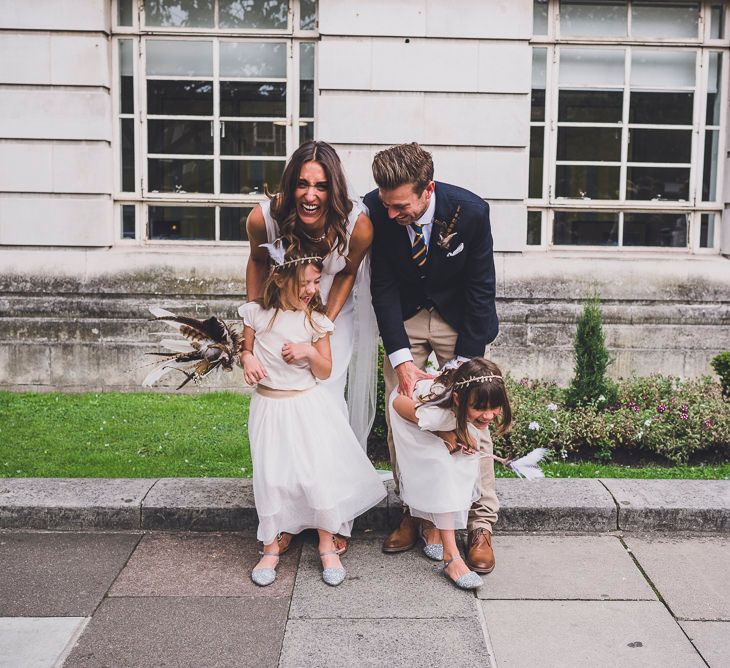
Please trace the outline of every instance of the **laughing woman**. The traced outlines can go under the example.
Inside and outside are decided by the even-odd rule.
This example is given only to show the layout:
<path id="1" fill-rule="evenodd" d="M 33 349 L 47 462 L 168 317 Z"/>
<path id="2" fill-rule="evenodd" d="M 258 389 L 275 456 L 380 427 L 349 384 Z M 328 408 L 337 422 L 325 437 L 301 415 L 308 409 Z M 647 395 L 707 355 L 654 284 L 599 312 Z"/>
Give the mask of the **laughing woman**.
<path id="1" fill-rule="evenodd" d="M 247 218 L 247 231 L 251 249 L 246 271 L 247 299 L 251 301 L 260 297 L 264 281 L 269 271 L 269 253 L 261 245 L 281 237 L 303 250 L 325 258 L 321 282 L 321 297 L 327 308 L 326 316 L 335 323 L 335 329 L 331 339 L 333 368 L 330 378 L 322 383 L 331 393 L 341 408 L 349 417 L 352 428 L 364 449 L 375 410 L 375 378 L 377 358 L 377 327 L 371 303 L 369 287 L 369 251 L 373 236 L 372 224 L 357 198 L 350 195 L 346 178 L 338 155 L 330 145 L 321 141 L 307 141 L 295 151 L 286 165 L 278 190 L 269 201 L 256 206 Z M 347 403 L 344 395 L 347 384 Z"/>

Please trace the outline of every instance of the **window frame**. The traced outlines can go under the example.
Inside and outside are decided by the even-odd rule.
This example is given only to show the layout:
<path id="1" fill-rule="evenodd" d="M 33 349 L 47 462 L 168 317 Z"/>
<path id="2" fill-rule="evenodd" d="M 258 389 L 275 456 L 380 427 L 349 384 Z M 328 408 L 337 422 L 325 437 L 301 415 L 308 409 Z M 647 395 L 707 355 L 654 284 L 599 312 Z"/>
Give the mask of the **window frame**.
<path id="1" fill-rule="evenodd" d="M 719 80 L 725 84 L 720 92 L 720 124 L 709 128 L 718 132 L 718 146 L 725 147 L 728 97 L 727 77 L 730 41 L 728 37 L 728 5 L 722 2 L 723 35 L 715 40 L 710 37 L 710 19 L 712 7 L 721 3 L 708 1 L 700 2 L 697 38 L 639 39 L 631 37 L 610 37 L 560 36 L 559 0 L 548 0 L 547 34 L 534 36 L 530 41 L 532 49 L 546 48 L 545 117 L 543 121 L 529 121 L 530 128 L 543 127 L 542 191 L 540 197 L 526 197 L 527 212 L 539 211 L 541 215 L 541 244 L 525 245 L 526 250 L 592 251 L 607 252 L 693 254 L 720 254 L 720 223 L 724 206 L 723 195 L 725 160 L 722 148 L 718 152 L 715 201 L 702 201 L 707 94 L 710 53 L 721 53 L 721 71 Z M 629 132 L 633 129 L 681 129 L 676 125 L 638 124 L 629 122 L 628 107 L 630 102 L 632 53 L 636 48 L 695 52 L 695 85 L 692 89 L 693 105 L 689 195 L 687 201 L 653 200 L 626 200 L 627 170 L 633 164 L 628 161 Z M 620 123 L 582 123 L 558 122 L 558 113 L 560 52 L 567 48 L 617 49 L 625 51 L 622 116 Z M 557 165 L 566 161 L 557 161 L 557 140 L 559 128 L 571 126 L 619 128 L 621 132 L 621 153 L 618 200 L 559 198 L 555 195 Z M 618 243 L 614 246 L 553 244 L 555 213 L 561 211 L 580 211 L 615 212 L 619 214 Z M 687 215 L 687 245 L 680 247 L 652 246 L 623 246 L 624 217 L 626 213 L 674 213 Z M 700 248 L 702 214 L 714 215 L 714 236 L 711 248 Z M 627 0 L 628 26 L 630 30 L 632 0 Z M 660 163 L 640 163 L 646 167 Z M 585 164 L 597 164 L 602 161 L 596 160 Z"/>
<path id="2" fill-rule="evenodd" d="M 114 245 L 170 246 L 249 246 L 248 240 L 220 240 L 222 208 L 251 208 L 267 199 L 265 194 L 220 193 L 221 151 L 221 125 L 232 119 L 220 115 L 220 82 L 240 78 L 220 76 L 220 43 L 225 42 L 284 42 L 286 53 L 286 78 L 268 77 L 260 80 L 286 83 L 286 119 L 275 118 L 286 123 L 286 152 L 284 156 L 256 156 L 247 160 L 270 160 L 284 163 L 299 144 L 300 121 L 312 123 L 314 137 L 317 137 L 317 95 L 314 96 L 314 117 L 300 117 L 300 65 L 301 43 L 315 44 L 313 79 L 316 85 L 318 70 L 316 45 L 319 39 L 318 28 L 303 31 L 300 27 L 300 0 L 289 0 L 288 24 L 286 29 L 242 29 L 145 27 L 144 3 L 133 0 L 133 26 L 118 26 L 118 0 L 112 0 L 112 88 L 111 95 L 115 121 L 112 146 L 114 165 Z M 161 120 L 167 115 L 147 114 L 147 84 L 146 61 L 147 43 L 150 39 L 177 41 L 213 41 L 213 77 L 151 75 L 151 79 L 188 80 L 210 80 L 214 85 L 213 134 L 213 193 L 171 193 L 149 192 L 148 164 L 157 154 L 147 152 L 148 120 Z M 215 219 L 214 239 L 149 239 L 149 206 L 200 207 L 213 207 Z M 134 138 L 135 192 L 122 190 L 121 163 L 122 155 L 120 118 L 129 114 L 120 115 L 120 54 L 119 41 L 132 40 L 134 84 Z M 121 238 L 122 206 L 135 206 L 135 239 Z M 210 159 L 206 157 L 185 154 L 164 154 L 164 158 Z M 214 0 L 214 23 L 218 23 L 219 0 Z M 229 161 L 247 161 L 243 156 L 222 156 Z M 254 121 L 269 122 L 269 117 L 250 117 Z M 182 115 L 169 118 L 202 120 Z M 235 121 L 246 121 L 247 117 L 239 117 Z M 253 77 L 244 80 L 256 81 Z"/>

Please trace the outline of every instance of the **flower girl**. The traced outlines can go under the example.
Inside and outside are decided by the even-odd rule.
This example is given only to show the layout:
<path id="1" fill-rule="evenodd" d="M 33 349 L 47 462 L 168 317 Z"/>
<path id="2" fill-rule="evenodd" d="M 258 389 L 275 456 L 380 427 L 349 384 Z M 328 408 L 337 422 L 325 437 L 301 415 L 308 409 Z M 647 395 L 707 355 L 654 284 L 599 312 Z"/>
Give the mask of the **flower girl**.
<path id="1" fill-rule="evenodd" d="M 479 476 L 480 442 L 490 437 L 487 431 L 490 422 L 496 421 L 499 433 L 508 431 L 511 421 L 511 410 L 502 375 L 498 367 L 488 360 L 478 357 L 465 362 L 457 368 L 444 371 L 435 380 L 422 380 L 417 383 L 412 397 L 403 396 L 394 391 L 390 399 L 390 417 L 399 470 L 401 499 L 410 508 L 411 516 L 432 522 L 440 532 L 443 545 L 444 573 L 461 589 L 475 589 L 482 585 L 481 577 L 466 566 L 456 545 L 455 530 L 466 528 L 469 509 L 474 501 L 480 497 Z"/>
<path id="2" fill-rule="evenodd" d="M 291 247 L 285 253 L 280 239 L 273 244 L 265 244 L 275 264 L 265 283 L 262 298 L 239 307 L 244 324 L 244 340 L 241 357 L 246 382 L 257 387 L 251 401 L 248 429 L 254 470 L 253 485 L 259 522 L 257 536 L 264 544 L 263 556 L 251 573 L 252 580 L 263 587 L 275 581 L 279 554 L 278 536 L 283 532 L 295 534 L 307 528 L 317 528 L 324 580 L 328 585 L 338 586 L 346 576 L 333 540 L 333 533 L 350 536 L 353 519 L 378 503 L 386 494 L 383 484 L 360 446 L 343 413 L 317 381 L 328 378 L 332 367 L 329 337 L 335 326 L 325 315 L 318 293 L 322 262 L 320 257 L 305 255 Z"/>

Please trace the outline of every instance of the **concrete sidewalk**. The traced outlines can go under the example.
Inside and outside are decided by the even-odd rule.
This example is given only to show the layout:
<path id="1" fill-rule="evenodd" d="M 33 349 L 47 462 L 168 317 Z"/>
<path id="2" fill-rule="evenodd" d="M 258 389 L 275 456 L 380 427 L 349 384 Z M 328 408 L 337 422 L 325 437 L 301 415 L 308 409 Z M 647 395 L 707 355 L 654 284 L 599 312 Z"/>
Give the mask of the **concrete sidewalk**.
<path id="1" fill-rule="evenodd" d="M 708 533 L 527 533 L 495 534 L 497 566 L 477 595 L 456 589 L 418 549 L 395 556 L 380 552 L 381 534 L 372 531 L 356 535 L 344 560 L 349 577 L 338 589 L 323 584 L 313 534 L 304 534 L 282 558 L 275 585 L 257 589 L 248 576 L 259 555 L 252 532 L 104 532 L 4 530 L 0 532 L 0 666 L 16 668 L 130 666 L 243 666 L 293 668 L 356 666 L 492 666 L 577 668 L 610 666 L 722 668 L 730 664 L 730 535 Z"/>
<path id="2" fill-rule="evenodd" d="M 247 531 L 255 529 L 257 521 L 251 479 L 187 478 L 143 479 L 68 479 L 0 478 L 0 528 L 76 530 L 96 529 L 125 530 Z M 603 533 L 613 531 L 667 531 L 730 532 L 730 481 L 595 479 L 546 479 L 532 482 L 514 479 L 497 479 L 497 490 L 502 506 L 498 528 L 500 532 L 527 531 L 570 531 Z M 402 508 L 391 487 L 388 498 L 357 521 L 360 528 L 383 531 L 398 520 Z"/>

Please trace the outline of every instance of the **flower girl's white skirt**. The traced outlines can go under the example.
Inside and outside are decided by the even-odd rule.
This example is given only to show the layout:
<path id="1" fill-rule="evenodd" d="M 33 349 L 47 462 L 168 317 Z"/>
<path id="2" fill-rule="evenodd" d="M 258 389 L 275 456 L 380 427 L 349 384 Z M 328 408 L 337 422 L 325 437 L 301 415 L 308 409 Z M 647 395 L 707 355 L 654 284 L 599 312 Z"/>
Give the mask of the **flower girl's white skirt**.
<path id="1" fill-rule="evenodd" d="M 248 428 L 253 464 L 253 479 L 255 500 L 259 521 L 257 537 L 266 544 L 271 543 L 279 532 L 298 533 L 307 528 L 317 528 L 349 536 L 353 519 L 375 505 L 386 496 L 385 486 L 356 439 L 347 420 L 327 390 L 319 386 L 281 399 L 255 392 L 251 402 Z"/>

